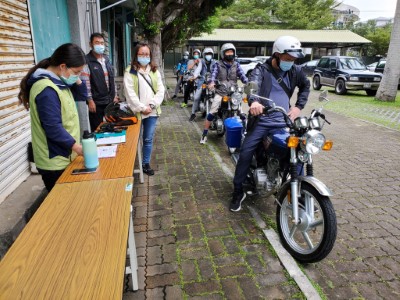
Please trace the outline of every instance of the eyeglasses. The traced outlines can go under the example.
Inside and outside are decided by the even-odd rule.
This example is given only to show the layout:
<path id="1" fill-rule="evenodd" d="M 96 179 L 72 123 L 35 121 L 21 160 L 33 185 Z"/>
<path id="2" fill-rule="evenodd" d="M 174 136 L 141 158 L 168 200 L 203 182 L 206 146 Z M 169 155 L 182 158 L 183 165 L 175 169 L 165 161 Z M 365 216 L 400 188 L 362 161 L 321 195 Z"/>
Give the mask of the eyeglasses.
<path id="1" fill-rule="evenodd" d="M 80 75 L 82 71 L 83 70 L 81 70 L 77 72 L 72 69 L 67 67 L 67 69 L 71 70 L 74 75 Z"/>

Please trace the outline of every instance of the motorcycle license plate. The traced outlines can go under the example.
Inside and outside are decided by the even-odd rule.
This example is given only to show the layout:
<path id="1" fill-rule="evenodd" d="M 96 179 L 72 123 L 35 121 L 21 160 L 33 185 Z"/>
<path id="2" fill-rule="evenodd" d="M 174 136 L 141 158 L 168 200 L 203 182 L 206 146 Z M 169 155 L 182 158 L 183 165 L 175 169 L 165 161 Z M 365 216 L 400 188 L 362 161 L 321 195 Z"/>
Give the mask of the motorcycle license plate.
<path id="1" fill-rule="evenodd" d="M 371 88 L 371 83 L 364 83 L 363 87 L 366 88 Z"/>

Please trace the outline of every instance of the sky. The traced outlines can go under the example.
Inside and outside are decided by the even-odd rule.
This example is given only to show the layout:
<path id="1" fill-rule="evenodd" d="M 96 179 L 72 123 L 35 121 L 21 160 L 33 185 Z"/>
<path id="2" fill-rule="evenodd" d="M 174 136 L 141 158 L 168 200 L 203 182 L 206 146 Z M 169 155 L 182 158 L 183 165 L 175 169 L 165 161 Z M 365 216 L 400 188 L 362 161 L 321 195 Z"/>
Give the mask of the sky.
<path id="1" fill-rule="evenodd" d="M 393 18 L 395 13 L 396 6 L 397 0 L 337 0 L 345 4 L 352 5 L 360 10 L 360 21 L 365 21 L 379 17 L 384 17 Z"/>

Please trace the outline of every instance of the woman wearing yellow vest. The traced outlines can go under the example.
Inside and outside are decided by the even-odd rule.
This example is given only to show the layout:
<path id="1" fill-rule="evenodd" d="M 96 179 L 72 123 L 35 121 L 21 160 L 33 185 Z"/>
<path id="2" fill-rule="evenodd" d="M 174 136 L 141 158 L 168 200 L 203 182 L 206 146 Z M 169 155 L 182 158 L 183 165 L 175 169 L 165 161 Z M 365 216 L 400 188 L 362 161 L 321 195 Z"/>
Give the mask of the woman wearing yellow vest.
<path id="1" fill-rule="evenodd" d="M 153 140 L 158 118 L 161 114 L 161 110 L 160 106 L 164 97 L 164 88 L 161 75 L 152 59 L 152 55 L 149 45 L 145 43 L 139 43 L 134 50 L 131 64 L 126 70 L 124 76 L 124 90 L 127 103 L 133 112 L 138 113 L 142 123 L 143 141 L 143 159 L 142 163 L 143 167 L 143 172 L 150 176 L 154 175 L 154 171 L 150 166 L 150 162 L 153 144 Z"/>
<path id="2" fill-rule="evenodd" d="M 84 99 L 87 93 L 86 86 L 78 77 L 85 63 L 85 55 L 81 48 L 74 44 L 69 43 L 62 45 L 55 50 L 51 57 L 44 59 L 30 69 L 20 84 L 20 92 L 18 96 L 20 103 L 24 105 L 26 109 L 30 110 L 32 143 L 34 160 L 38 170 L 48 191 L 50 191 L 64 170 L 77 155 L 82 155 L 82 147 L 80 143 L 80 131 L 78 114 L 75 101 Z"/>

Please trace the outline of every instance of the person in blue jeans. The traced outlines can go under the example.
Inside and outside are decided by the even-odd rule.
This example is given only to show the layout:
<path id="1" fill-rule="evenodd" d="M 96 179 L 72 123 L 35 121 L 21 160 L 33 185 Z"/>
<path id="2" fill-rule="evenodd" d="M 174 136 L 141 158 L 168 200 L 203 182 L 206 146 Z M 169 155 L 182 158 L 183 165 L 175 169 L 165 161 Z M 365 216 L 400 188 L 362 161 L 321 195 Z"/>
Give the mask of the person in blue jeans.
<path id="1" fill-rule="evenodd" d="M 285 108 L 291 120 L 293 120 L 300 115 L 300 111 L 306 105 L 310 91 L 310 83 L 300 66 L 294 65 L 294 61 L 298 58 L 304 57 L 300 42 L 297 38 L 290 36 L 281 36 L 273 44 L 273 56 L 263 64 L 257 65 L 250 75 L 250 84 L 257 87 L 255 94 L 260 96 L 272 99 L 276 105 Z M 250 108 L 249 113 L 254 116 L 259 116 L 256 125 L 249 129 L 240 151 L 239 158 L 235 171 L 235 175 L 233 180 L 234 190 L 232 200 L 230 206 L 231 211 L 236 212 L 241 210 L 241 205 L 246 196 L 242 186 L 248 173 L 253 155 L 263 138 L 270 133 L 284 131 L 286 126 L 283 115 L 279 112 L 263 115 L 264 104 L 262 99 L 250 96 L 249 101 Z M 293 94 L 296 87 L 298 88 L 297 100 L 294 106 L 290 106 L 290 99 Z"/>
<path id="2" fill-rule="evenodd" d="M 150 167 L 150 163 L 153 145 L 153 140 L 158 118 L 161 113 L 161 106 L 164 96 L 165 89 L 162 80 L 161 75 L 155 63 L 152 59 L 152 53 L 148 44 L 144 43 L 140 43 L 134 48 L 131 65 L 126 70 L 124 76 L 124 91 L 127 103 L 132 111 L 136 113 L 141 120 L 142 126 L 143 146 L 142 150 L 143 156 L 142 160 L 143 172 L 150 176 L 154 174 L 154 170 Z"/>

